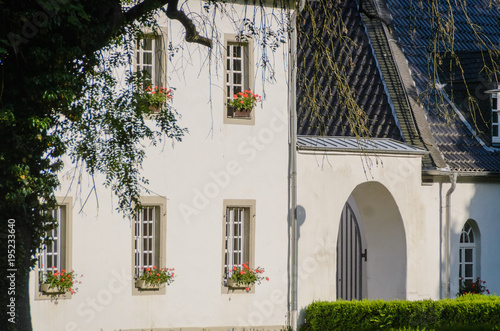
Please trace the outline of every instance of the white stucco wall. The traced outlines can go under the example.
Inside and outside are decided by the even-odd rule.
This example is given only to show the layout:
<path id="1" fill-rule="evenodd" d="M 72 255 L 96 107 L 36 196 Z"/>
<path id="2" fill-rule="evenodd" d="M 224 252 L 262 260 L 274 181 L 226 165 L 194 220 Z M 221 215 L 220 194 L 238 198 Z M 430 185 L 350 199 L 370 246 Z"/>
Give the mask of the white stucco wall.
<path id="1" fill-rule="evenodd" d="M 353 155 L 319 152 L 298 152 L 298 202 L 302 215 L 306 215 L 300 226 L 299 253 L 299 277 L 303 280 L 299 284 L 299 305 L 302 309 L 315 300 L 336 300 L 336 251 L 340 217 L 344 205 L 351 194 L 356 202 L 364 231 L 368 254 L 367 269 L 367 299 L 405 298 L 411 300 L 444 298 L 444 260 L 441 256 L 443 250 L 442 237 L 446 218 L 445 207 L 446 194 L 451 185 L 446 177 L 436 178 L 434 183 L 421 183 L 421 157 L 408 157 L 392 155 Z M 477 223 L 480 233 L 480 261 L 479 274 L 492 294 L 500 292 L 498 273 L 500 268 L 497 262 L 500 251 L 500 243 L 498 239 L 500 207 L 497 202 L 500 196 L 500 183 L 479 181 L 470 177 L 465 181 L 459 177 L 459 182 L 451 197 L 451 297 L 455 297 L 458 290 L 458 251 L 460 231 L 467 220 L 472 219 Z"/>
<path id="2" fill-rule="evenodd" d="M 224 111 L 223 49 L 215 42 L 212 61 L 208 62 L 208 48 L 184 43 L 182 51 L 168 65 L 168 87 L 176 87 L 173 104 L 182 116 L 180 125 L 190 130 L 182 142 L 173 144 L 168 140 L 162 145 L 148 148 L 143 174 L 150 180 L 148 195 L 166 196 L 166 267 L 175 268 L 176 280 L 166 288 L 166 295 L 133 296 L 131 222 L 116 211 L 117 203 L 110 190 L 102 186 L 103 176 L 95 176 L 96 191 L 92 192 L 93 181 L 78 168 L 74 182 L 71 164 L 67 163 L 61 177 L 62 185 L 57 195 L 73 197 L 72 267 L 77 274 L 83 274 L 78 293 L 68 300 L 33 300 L 35 289 L 35 277 L 31 277 L 30 289 L 34 330 L 114 330 L 189 327 L 237 326 L 283 326 L 286 322 L 288 224 L 287 219 L 287 102 L 286 43 L 274 53 L 267 49 L 277 81 L 264 83 L 260 59 L 263 51 L 256 39 L 254 53 L 255 93 L 266 96 L 255 110 L 255 125 L 223 125 Z M 222 287 L 223 199 L 254 199 L 256 203 L 255 232 L 255 266 L 262 266 L 271 281 L 257 285 L 253 293 L 229 294 Z M 164 22 L 174 45 L 184 37 L 184 31 L 178 22 Z M 217 14 L 217 27 L 221 33 L 235 33 L 235 23 Z M 202 1 L 189 1 L 189 10 L 195 20 L 202 11 Z M 234 17 L 243 18 L 243 6 L 235 6 Z M 251 13 L 259 23 L 263 12 Z M 176 60 L 183 55 L 183 62 Z M 269 19 L 267 24 L 276 24 Z"/>
<path id="3" fill-rule="evenodd" d="M 458 250 L 461 230 L 468 219 L 474 220 L 479 228 L 480 236 L 480 241 L 478 245 L 480 249 L 479 272 L 478 276 L 486 282 L 486 286 L 492 294 L 500 295 L 500 280 L 498 276 L 500 269 L 499 259 L 500 249 L 500 242 L 498 235 L 500 232 L 500 206 L 499 202 L 500 188 L 500 183 L 486 183 L 482 182 L 474 183 L 462 183 L 460 177 L 455 191 L 451 195 L 451 275 L 451 286 L 450 293 L 453 297 L 458 291 Z M 445 190 L 444 195 L 449 187 L 449 183 Z"/>
<path id="4" fill-rule="evenodd" d="M 367 298 L 372 299 L 406 298 L 411 300 L 427 298 L 439 299 L 439 252 L 440 248 L 439 227 L 439 196 L 438 185 L 421 185 L 421 158 L 416 156 L 374 155 L 344 155 L 332 153 L 314 153 L 301 152 L 298 157 L 298 204 L 305 210 L 306 218 L 300 228 L 299 251 L 299 274 L 309 280 L 299 284 L 299 305 L 303 307 L 315 300 L 336 300 L 336 247 L 340 216 L 344 205 L 352 193 L 360 210 L 361 218 L 366 218 L 363 223 L 368 249 L 367 273 L 368 283 Z M 397 272 L 387 274 L 385 269 L 393 267 L 398 264 Z M 391 223 L 393 219 L 398 219 L 396 223 Z M 365 221 L 371 216 L 370 222 Z"/>

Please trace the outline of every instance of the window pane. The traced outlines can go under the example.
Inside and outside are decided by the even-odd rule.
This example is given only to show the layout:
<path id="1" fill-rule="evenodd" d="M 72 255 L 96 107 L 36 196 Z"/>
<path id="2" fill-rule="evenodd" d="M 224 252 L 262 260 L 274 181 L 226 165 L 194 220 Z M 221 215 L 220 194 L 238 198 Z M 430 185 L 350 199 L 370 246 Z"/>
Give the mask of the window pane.
<path id="1" fill-rule="evenodd" d="M 236 84 L 241 84 L 242 80 L 242 76 L 241 73 L 234 73 L 233 76 L 233 83 Z"/>
<path id="2" fill-rule="evenodd" d="M 234 46 L 234 50 L 233 55 L 235 57 L 239 57 L 237 58 L 241 57 L 241 46 Z"/>
<path id="3" fill-rule="evenodd" d="M 465 262 L 473 262 L 473 249 L 465 249 Z"/>
<path id="4" fill-rule="evenodd" d="M 459 261 L 461 264 L 462 260 L 462 249 L 459 249 Z"/>
<path id="5" fill-rule="evenodd" d="M 234 65 L 233 70 L 237 71 L 241 71 L 241 60 L 234 60 L 233 63 Z"/>
<path id="6" fill-rule="evenodd" d="M 152 50 L 152 39 L 148 38 L 146 38 L 144 39 L 145 43 L 144 41 L 144 47 L 143 45 L 144 50 Z"/>
<path id="7" fill-rule="evenodd" d="M 498 123 L 498 112 L 492 112 L 492 122 L 494 123 Z"/>
<path id="8" fill-rule="evenodd" d="M 496 110 L 497 108 L 498 110 L 497 105 L 497 99 L 496 97 L 492 97 L 492 109 Z"/>
<path id="9" fill-rule="evenodd" d="M 492 135 L 496 137 L 499 136 L 498 131 L 499 133 L 498 127 L 497 125 L 493 125 L 492 128 L 493 130 Z"/>
<path id="10" fill-rule="evenodd" d="M 227 61 L 227 70 L 231 70 L 231 62 L 228 58 Z"/>
<path id="11" fill-rule="evenodd" d="M 469 264 L 465 265 L 465 277 L 473 277 L 473 266 L 472 264 Z"/>
<path id="12" fill-rule="evenodd" d="M 144 64 L 148 64 L 151 65 L 152 63 L 152 54 L 150 53 L 144 53 L 143 56 L 143 62 Z"/>

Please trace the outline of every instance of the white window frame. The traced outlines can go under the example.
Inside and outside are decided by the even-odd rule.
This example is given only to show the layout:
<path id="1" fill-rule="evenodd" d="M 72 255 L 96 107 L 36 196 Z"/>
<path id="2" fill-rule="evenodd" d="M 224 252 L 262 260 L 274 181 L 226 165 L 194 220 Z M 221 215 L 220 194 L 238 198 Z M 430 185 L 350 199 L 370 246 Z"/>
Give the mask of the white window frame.
<path id="1" fill-rule="evenodd" d="M 42 300 L 53 299 L 52 295 L 47 295 L 40 291 L 40 283 L 42 274 L 50 271 L 54 272 L 56 270 L 60 272 L 61 270 L 72 271 L 72 208 L 73 202 L 71 197 L 55 197 L 58 205 L 56 209 L 51 211 L 52 215 L 55 219 L 57 223 L 57 227 L 50 231 L 47 236 L 52 238 L 52 242 L 38 251 L 38 260 L 35 270 L 36 274 L 35 295 L 35 300 Z M 73 295 L 69 292 L 57 296 L 58 299 L 70 299 Z M 53 257 L 49 264 L 49 256 Z"/>
<path id="2" fill-rule="evenodd" d="M 143 291 L 137 288 L 135 284 L 139 272 L 146 268 L 155 266 L 158 268 L 166 268 L 166 198 L 159 196 L 145 196 L 140 198 L 141 203 L 143 208 L 132 221 L 132 227 L 131 231 L 132 237 L 132 241 L 131 245 L 132 251 L 132 273 L 133 277 L 132 286 L 132 295 L 151 295 L 166 294 L 166 286 L 160 287 L 159 291 Z M 151 260 L 145 261 L 144 256 L 145 251 L 149 251 L 151 255 Z M 145 240 L 152 239 L 145 246 Z M 145 211 L 149 214 L 145 219 L 144 215 Z M 144 223 L 152 225 L 144 228 Z"/>
<path id="3" fill-rule="evenodd" d="M 499 116 L 500 116 L 499 110 L 498 108 L 499 94 L 495 93 L 494 92 L 491 96 L 491 127 L 492 143 L 495 144 L 500 144 L 500 120 Z M 496 130 L 496 135 L 495 133 Z"/>
<path id="4" fill-rule="evenodd" d="M 227 272 L 232 270 L 234 266 L 241 267 L 243 263 L 248 262 L 251 268 L 255 268 L 255 219 L 256 201 L 249 199 L 226 199 L 223 203 L 223 232 L 222 255 L 222 293 L 228 293 L 227 282 Z M 254 294 L 254 285 L 249 292 Z"/>
<path id="5" fill-rule="evenodd" d="M 144 36 L 136 39 L 135 54 L 136 65 L 135 66 L 135 70 L 139 72 L 147 71 L 150 72 L 150 76 L 151 84 L 158 86 L 157 75 L 156 70 L 157 64 L 156 66 L 157 43 L 157 39 L 153 36 Z M 151 49 L 144 49 L 145 41 L 151 41 Z M 149 54 L 151 58 L 146 61 L 151 63 L 145 63 Z M 151 67 L 151 70 L 145 70 L 149 67 Z"/>
<path id="6" fill-rule="evenodd" d="M 460 233 L 459 242 L 459 254 L 458 258 L 459 268 L 459 279 L 469 280 L 474 281 L 478 277 L 480 277 L 480 269 L 479 265 L 480 259 L 480 240 L 478 228 L 476 224 L 473 220 L 468 220 L 464 225 Z M 471 261 L 465 261 L 466 251 L 471 250 Z M 471 266 L 472 273 L 470 276 L 466 276 L 466 266 Z"/>
<path id="7" fill-rule="evenodd" d="M 242 93 L 246 90 L 251 90 L 254 94 L 254 70 L 253 39 L 249 37 L 242 41 L 240 39 L 237 35 L 231 34 L 225 34 L 224 55 L 224 110 L 223 112 L 224 124 L 232 124 L 255 125 L 255 110 L 252 110 L 249 117 L 235 117 L 228 105 L 228 101 L 232 99 L 235 93 L 240 88 Z M 239 70 L 233 68 L 234 60 L 240 60 L 241 64 Z M 235 57 L 234 48 L 236 47 L 241 47 L 240 57 Z M 237 83 L 233 80 L 236 74 L 241 74 L 241 83 Z"/>
<path id="8" fill-rule="evenodd" d="M 144 55 L 151 53 L 152 62 L 151 64 L 152 68 L 151 73 L 151 85 L 161 87 L 166 87 L 166 75 L 167 77 L 166 68 L 167 58 L 166 45 L 168 44 L 167 35 L 167 29 L 163 27 L 159 27 L 156 32 L 149 29 L 144 29 L 140 35 L 136 36 L 133 40 L 134 54 L 132 64 L 133 72 L 142 71 L 150 64 L 144 64 Z M 152 40 L 152 50 L 145 51 L 138 45 L 140 41 L 145 39 L 149 39 Z"/>

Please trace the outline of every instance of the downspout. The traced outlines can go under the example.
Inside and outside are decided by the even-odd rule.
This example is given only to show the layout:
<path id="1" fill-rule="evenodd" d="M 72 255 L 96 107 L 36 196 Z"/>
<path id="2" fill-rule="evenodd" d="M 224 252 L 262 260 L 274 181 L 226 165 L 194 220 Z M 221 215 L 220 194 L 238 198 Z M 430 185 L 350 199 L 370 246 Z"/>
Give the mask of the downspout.
<path id="1" fill-rule="evenodd" d="M 451 196 L 454 191 L 456 187 L 457 177 L 457 173 L 451 173 L 450 176 L 451 187 L 449 189 L 446 194 L 446 199 L 445 204 L 446 212 L 444 240 L 445 244 L 445 280 L 446 284 L 445 289 L 445 297 L 450 299 L 450 286 L 451 282 L 450 277 L 450 258 L 451 254 L 450 243 L 450 234 L 451 212 Z"/>
<path id="2" fill-rule="evenodd" d="M 300 6 L 293 11 L 291 18 L 291 31 L 289 43 L 289 77 L 288 86 L 289 92 L 288 99 L 289 121 L 289 196 L 290 238 L 289 280 L 288 325 L 292 330 L 296 330 L 298 323 L 298 228 L 296 211 L 297 205 L 297 173 L 296 150 L 297 143 L 296 112 L 296 85 L 297 65 L 296 61 L 297 47 L 297 10 L 303 9 L 303 1 L 301 1 Z"/>

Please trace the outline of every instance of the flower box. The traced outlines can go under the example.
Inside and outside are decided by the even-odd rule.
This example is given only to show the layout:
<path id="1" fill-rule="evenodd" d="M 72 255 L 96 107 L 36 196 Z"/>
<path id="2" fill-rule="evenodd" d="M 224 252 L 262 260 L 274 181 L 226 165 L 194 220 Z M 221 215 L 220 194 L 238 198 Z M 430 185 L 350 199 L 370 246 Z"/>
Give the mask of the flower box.
<path id="1" fill-rule="evenodd" d="M 62 290 L 58 287 L 54 287 L 50 288 L 50 284 L 41 284 L 40 289 L 41 292 L 45 294 L 55 295 L 60 294 L 64 294 L 67 292 L 63 290 Z"/>
<path id="2" fill-rule="evenodd" d="M 145 280 L 139 279 L 137 280 L 136 281 L 136 288 L 143 290 L 159 290 L 162 286 L 165 283 L 159 284 L 157 284 L 147 283 Z"/>
<path id="3" fill-rule="evenodd" d="M 78 289 L 74 287 L 77 284 L 81 284 L 81 282 L 75 279 L 78 275 L 73 272 L 75 271 L 67 271 L 63 268 L 60 272 L 53 266 L 47 271 L 39 271 L 40 291 L 45 294 L 53 295 L 64 294 L 68 292 L 72 294 L 76 293 Z"/>
<path id="4" fill-rule="evenodd" d="M 233 289 L 243 289 L 250 288 L 251 284 L 247 284 L 239 283 L 239 284 L 235 281 L 232 279 L 228 279 L 227 282 L 227 287 Z"/>
<path id="5" fill-rule="evenodd" d="M 234 117 L 239 118 L 251 118 L 251 111 L 253 110 L 249 109 L 251 110 L 234 110 L 233 115 L 234 113 Z"/>
<path id="6" fill-rule="evenodd" d="M 162 106 L 163 105 L 156 105 L 158 106 L 150 105 L 149 108 L 152 112 L 154 114 L 156 114 L 160 113 Z"/>
<path id="7" fill-rule="evenodd" d="M 174 279 L 174 268 L 158 268 L 154 265 L 153 268 L 147 267 L 148 268 L 141 267 L 141 273 L 136 279 L 136 288 L 143 290 L 158 290 L 166 284 L 170 284 Z"/>

